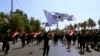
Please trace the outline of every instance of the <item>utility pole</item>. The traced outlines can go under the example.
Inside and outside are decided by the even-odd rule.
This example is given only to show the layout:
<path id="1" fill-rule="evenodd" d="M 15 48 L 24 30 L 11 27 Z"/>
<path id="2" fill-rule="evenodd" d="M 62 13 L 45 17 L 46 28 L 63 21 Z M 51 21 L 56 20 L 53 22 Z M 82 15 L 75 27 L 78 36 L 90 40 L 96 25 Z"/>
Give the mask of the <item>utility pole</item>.
<path id="1" fill-rule="evenodd" d="M 12 17 L 13 9 L 13 0 L 11 0 L 11 19 L 12 21 Z"/>
<path id="2" fill-rule="evenodd" d="M 10 22 L 12 22 L 13 16 L 12 18 L 13 10 L 13 0 L 11 0 L 11 7 L 10 18 Z M 12 32 L 12 28 L 13 28 L 11 23 L 10 25 L 11 29 L 10 29 Z"/>

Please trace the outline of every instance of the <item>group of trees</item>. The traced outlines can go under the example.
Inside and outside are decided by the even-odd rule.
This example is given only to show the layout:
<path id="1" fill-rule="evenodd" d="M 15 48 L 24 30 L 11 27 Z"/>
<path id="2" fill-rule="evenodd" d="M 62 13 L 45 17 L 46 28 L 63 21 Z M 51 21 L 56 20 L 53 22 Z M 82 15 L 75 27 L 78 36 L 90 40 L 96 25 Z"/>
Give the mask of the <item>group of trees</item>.
<path id="1" fill-rule="evenodd" d="M 3 33 L 11 32 L 16 30 L 20 32 L 24 31 L 28 33 L 32 33 L 31 32 L 40 30 L 40 24 L 41 24 L 39 20 L 35 19 L 33 18 L 35 17 L 28 18 L 27 14 L 26 14 L 22 11 L 18 9 L 15 10 L 17 11 L 12 12 L 12 16 L 11 18 L 11 13 L 8 13 L 0 12 L 0 32 Z"/>
<path id="2" fill-rule="evenodd" d="M 93 30 L 91 29 L 97 25 L 95 21 L 93 19 L 89 18 L 88 20 L 81 23 L 76 24 L 72 25 L 72 24 L 69 25 L 65 28 L 71 29 L 69 28 L 78 29 L 79 31 L 80 27 L 82 29 L 88 29 Z M 100 30 L 100 18 L 98 21 L 99 28 Z"/>

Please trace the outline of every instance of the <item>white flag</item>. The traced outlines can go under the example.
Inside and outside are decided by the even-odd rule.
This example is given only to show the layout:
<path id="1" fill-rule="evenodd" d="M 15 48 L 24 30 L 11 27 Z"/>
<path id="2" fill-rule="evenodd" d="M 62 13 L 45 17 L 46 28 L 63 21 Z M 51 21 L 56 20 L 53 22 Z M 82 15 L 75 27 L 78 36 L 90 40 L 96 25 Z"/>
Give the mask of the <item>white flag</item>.
<path id="1" fill-rule="evenodd" d="M 57 20 L 62 21 L 66 18 L 64 18 L 65 16 L 65 14 L 59 13 L 57 13 L 55 12 L 54 16 Z"/>
<path id="2" fill-rule="evenodd" d="M 66 13 L 61 13 L 53 12 L 55 13 L 54 16 L 54 17 L 60 21 L 62 21 L 66 19 L 69 21 L 72 21 L 74 17 L 73 15 L 70 15 Z"/>
<path id="3" fill-rule="evenodd" d="M 49 25 L 55 24 L 59 21 L 56 19 L 55 19 L 51 13 L 46 11 L 45 9 L 44 12 L 44 13 L 46 17 L 47 21 Z"/>
<path id="4" fill-rule="evenodd" d="M 71 15 L 67 18 L 65 18 L 69 21 L 71 21 L 75 20 L 75 17 L 72 15 Z"/>

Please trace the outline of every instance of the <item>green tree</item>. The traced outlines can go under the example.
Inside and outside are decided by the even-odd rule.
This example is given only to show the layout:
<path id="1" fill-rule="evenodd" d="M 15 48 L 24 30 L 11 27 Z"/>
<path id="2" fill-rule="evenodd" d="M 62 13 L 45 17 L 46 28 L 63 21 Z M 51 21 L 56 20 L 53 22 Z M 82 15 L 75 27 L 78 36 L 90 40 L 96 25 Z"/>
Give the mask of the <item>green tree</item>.
<path id="1" fill-rule="evenodd" d="M 13 12 L 13 16 L 11 20 L 13 22 L 9 23 L 11 24 L 12 31 L 16 30 L 21 31 L 25 31 L 25 29 L 29 23 L 29 18 L 28 20 L 27 14 L 26 14 L 22 11 L 18 9 L 15 10 L 17 11 Z"/>
<path id="2" fill-rule="evenodd" d="M 31 17 L 30 20 L 30 24 L 32 28 L 32 32 L 33 31 L 35 30 L 34 22 L 35 24 L 34 20 L 35 21 L 33 17 Z"/>
<path id="3" fill-rule="evenodd" d="M 40 30 L 40 24 L 41 24 L 39 20 L 34 20 L 34 18 L 32 16 L 30 19 L 30 25 L 31 25 L 33 30 L 31 31 L 36 31 Z"/>
<path id="4" fill-rule="evenodd" d="M 25 32 L 30 33 L 32 32 L 32 28 L 30 24 L 26 24 L 25 27 Z"/>
<path id="5" fill-rule="evenodd" d="M 8 22 L 7 19 L 7 14 L 3 13 L 5 12 L 0 12 L 0 32 L 5 33 L 7 33 L 7 31 L 9 28 Z"/>
<path id="6" fill-rule="evenodd" d="M 40 28 L 41 30 L 40 25 L 41 24 L 39 20 L 34 20 L 33 16 L 32 18 L 31 16 L 30 20 L 28 19 L 27 14 L 22 11 L 18 9 L 15 9 L 17 10 L 12 13 L 12 17 L 11 19 L 11 14 L 10 13 L 6 14 L 2 12 L 0 12 L 0 33 L 1 31 L 4 32 L 8 31 L 9 33 L 9 28 L 12 32 L 13 31 L 17 30 L 22 32 L 23 31 L 28 32 L 26 33 L 30 33 L 34 31 L 38 31 Z"/>
<path id="7" fill-rule="evenodd" d="M 39 20 L 35 20 L 34 26 L 35 24 L 35 29 L 36 31 L 40 30 L 40 21 Z"/>
<path id="8" fill-rule="evenodd" d="M 1 12 L 0 13 L 0 24 L 4 24 L 5 23 L 5 19 L 6 17 L 5 13 Z"/>

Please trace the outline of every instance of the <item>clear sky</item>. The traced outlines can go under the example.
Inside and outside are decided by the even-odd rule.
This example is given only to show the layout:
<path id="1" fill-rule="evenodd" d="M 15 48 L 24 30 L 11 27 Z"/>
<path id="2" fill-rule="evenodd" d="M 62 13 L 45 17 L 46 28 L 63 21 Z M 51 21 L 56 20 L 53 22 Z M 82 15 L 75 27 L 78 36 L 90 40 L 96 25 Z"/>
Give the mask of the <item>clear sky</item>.
<path id="1" fill-rule="evenodd" d="M 100 0 L 13 0 L 14 2 L 13 8 L 14 7 L 13 11 L 17 10 L 15 9 L 19 9 L 22 10 L 25 14 L 26 12 L 29 18 L 32 17 L 36 18 L 37 19 L 41 20 L 41 22 L 47 22 L 46 18 L 44 14 L 43 9 L 44 9 L 50 12 L 57 12 L 64 13 L 73 14 L 75 16 L 76 20 L 74 21 L 69 21 L 65 20 L 62 22 L 57 23 L 59 24 L 59 29 L 63 29 L 65 26 L 66 25 L 73 24 L 81 22 L 88 20 L 89 16 L 90 17 L 97 23 L 97 22 L 100 18 Z M 0 0 L 0 11 L 2 11 L 6 13 L 10 13 L 8 12 L 12 9 L 10 8 L 11 6 L 11 0 Z M 55 29 L 56 27 L 56 25 L 50 27 L 51 29 Z M 46 30 L 48 30 L 48 27 L 46 27 Z"/>

